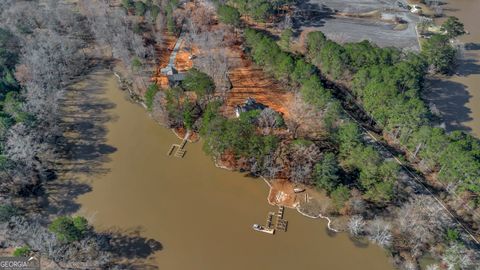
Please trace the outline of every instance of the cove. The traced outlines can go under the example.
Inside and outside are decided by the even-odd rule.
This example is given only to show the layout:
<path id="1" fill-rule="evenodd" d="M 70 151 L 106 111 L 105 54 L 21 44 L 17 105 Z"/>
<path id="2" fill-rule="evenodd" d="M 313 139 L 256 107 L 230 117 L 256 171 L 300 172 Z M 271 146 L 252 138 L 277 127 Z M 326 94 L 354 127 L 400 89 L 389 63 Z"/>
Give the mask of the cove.
<path id="1" fill-rule="evenodd" d="M 59 178 L 76 179 L 90 185 L 90 190 L 80 195 L 76 201 L 79 206 L 77 213 L 89 217 L 98 231 L 116 227 L 123 230 L 138 229 L 143 237 L 155 239 L 161 243 L 162 249 L 152 254 L 144 254 L 148 263 L 162 269 L 231 269 L 331 269 L 384 270 L 393 269 L 386 252 L 375 245 L 358 246 L 351 241 L 346 233 L 331 234 L 327 230 L 326 221 L 322 219 L 309 219 L 290 209 L 286 210 L 285 217 L 289 222 L 288 232 L 277 232 L 274 236 L 252 231 L 252 223 L 265 223 L 267 211 L 277 211 L 267 203 L 268 187 L 262 180 L 248 177 L 243 174 L 216 168 L 211 159 L 202 152 L 201 142 L 186 145 L 186 156 L 182 159 L 166 156 L 170 145 L 181 142 L 171 131 L 160 126 L 149 117 L 144 108 L 130 101 L 125 93 L 119 89 L 116 79 L 111 71 L 98 71 L 91 75 L 69 93 L 65 118 L 70 119 L 74 128 L 68 132 L 75 143 L 86 145 L 81 147 L 73 147 L 71 168 Z M 83 119 L 81 124 L 75 124 L 75 118 Z"/>

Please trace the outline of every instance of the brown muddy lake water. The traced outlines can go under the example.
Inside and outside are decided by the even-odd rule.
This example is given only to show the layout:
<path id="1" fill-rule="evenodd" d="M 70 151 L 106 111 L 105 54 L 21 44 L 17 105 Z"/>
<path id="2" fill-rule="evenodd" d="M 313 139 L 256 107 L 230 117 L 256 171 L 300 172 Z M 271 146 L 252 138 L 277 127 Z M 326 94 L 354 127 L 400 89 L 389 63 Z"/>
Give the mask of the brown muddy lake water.
<path id="1" fill-rule="evenodd" d="M 442 6 L 447 16 L 457 16 L 464 23 L 465 28 L 470 34 L 460 37 L 460 41 L 465 43 L 465 49 L 461 60 L 454 76 L 434 80 L 432 84 L 432 93 L 428 94 L 429 98 L 437 107 L 441 113 L 448 130 L 465 130 L 480 138 L 480 16 L 480 0 L 450 0 L 448 5 Z"/>
<path id="2" fill-rule="evenodd" d="M 180 142 L 171 131 L 160 126 L 152 120 L 141 106 L 132 103 L 118 87 L 115 77 L 109 72 L 97 72 L 80 85 L 76 91 L 71 92 L 68 110 L 73 114 L 65 118 L 80 121 L 71 132 L 74 143 L 71 169 L 64 177 L 75 178 L 90 185 L 91 189 L 78 197 L 79 209 L 77 213 L 91 217 L 94 226 L 101 231 L 115 228 L 127 231 L 139 228 L 141 236 L 159 241 L 163 248 L 147 257 L 147 262 L 163 269 L 185 270 L 194 269 L 218 270 L 255 269 L 268 269 L 383 270 L 393 269 L 385 252 L 375 245 L 357 246 L 349 239 L 346 233 L 328 234 L 325 220 L 307 218 L 288 208 L 284 216 L 289 222 L 288 232 L 278 232 L 273 236 L 253 231 L 250 226 L 254 223 L 265 223 L 267 212 L 277 210 L 267 203 L 268 186 L 261 180 L 247 177 L 242 174 L 216 168 L 211 159 L 202 152 L 201 143 L 186 145 L 187 154 L 183 159 L 168 157 L 166 153 L 171 144 Z"/>

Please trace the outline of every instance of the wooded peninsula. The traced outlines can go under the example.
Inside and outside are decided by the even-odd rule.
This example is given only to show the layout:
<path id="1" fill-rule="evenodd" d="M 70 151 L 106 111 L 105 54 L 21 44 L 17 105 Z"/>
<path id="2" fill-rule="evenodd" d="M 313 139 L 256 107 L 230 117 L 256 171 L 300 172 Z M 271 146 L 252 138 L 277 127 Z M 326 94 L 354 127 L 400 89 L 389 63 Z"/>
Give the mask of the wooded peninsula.
<path id="1" fill-rule="evenodd" d="M 297 1 L 289 0 L 203 0 L 189 1 L 167 0 L 108 0 L 44 1 L 6 0 L 0 3 L 0 247 L 16 256 L 38 255 L 59 268 L 67 268 L 71 260 L 106 269 L 135 268 L 142 264 L 125 260 L 117 245 L 129 237 L 117 232 L 97 232 L 85 217 L 51 213 L 51 208 L 62 209 L 62 200 L 52 205 L 48 196 L 54 187 L 61 160 L 69 157 L 71 146 L 66 143 L 61 104 L 72 85 L 97 68 L 109 68 L 121 78 L 122 86 L 136 102 L 143 103 L 151 117 L 163 126 L 201 138 L 204 150 L 217 164 L 269 181 L 280 180 L 316 190 L 327 197 L 322 206 L 306 205 L 305 212 L 338 218 L 333 226 L 360 241 L 367 240 L 385 248 L 399 269 L 476 269 L 480 261 L 480 140 L 463 131 L 446 131 L 441 124 L 442 120 L 422 96 L 427 80 L 434 76 L 450 76 L 455 70 L 457 55 L 456 38 L 466 33 L 463 24 L 455 17 L 445 18 L 437 30 L 419 37 L 419 50 L 391 47 L 381 47 L 370 41 L 347 42 L 318 30 L 298 27 Z M 161 247 L 154 239 L 142 239 L 142 244 L 154 250 Z M 429 26 L 424 20 L 416 25 L 416 30 L 423 33 Z M 428 256 L 433 261 L 428 267 L 420 268 L 421 260 Z M 438 8 L 438 1 L 421 1 L 425 7 Z M 74 182 L 59 192 L 67 193 L 76 188 Z"/>

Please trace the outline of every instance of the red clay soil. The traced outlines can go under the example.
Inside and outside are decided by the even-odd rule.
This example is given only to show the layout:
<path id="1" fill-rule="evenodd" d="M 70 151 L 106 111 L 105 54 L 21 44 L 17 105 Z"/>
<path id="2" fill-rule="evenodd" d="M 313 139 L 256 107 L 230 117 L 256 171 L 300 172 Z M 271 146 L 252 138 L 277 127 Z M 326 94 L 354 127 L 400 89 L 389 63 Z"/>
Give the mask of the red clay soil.
<path id="1" fill-rule="evenodd" d="M 235 107 L 244 103 L 246 99 L 250 97 L 274 110 L 282 113 L 284 117 L 288 117 L 287 105 L 293 98 L 293 94 L 282 89 L 281 85 L 271 77 L 266 75 L 262 70 L 254 65 L 251 60 L 247 58 L 238 45 L 235 45 L 230 48 L 231 58 L 238 58 L 238 65 L 230 71 L 228 76 L 232 84 L 232 88 L 227 97 L 224 112 L 227 116 L 233 116 Z"/>
<path id="2" fill-rule="evenodd" d="M 165 30 L 162 34 L 163 39 L 161 44 L 156 46 L 157 55 L 160 55 L 158 68 L 158 72 L 160 72 L 160 69 L 166 67 L 169 61 L 170 56 L 173 50 L 178 37 L 174 35 Z"/>
<path id="3" fill-rule="evenodd" d="M 296 194 L 294 191 L 294 184 L 284 179 L 278 179 L 280 180 L 275 180 L 271 182 L 271 186 L 270 191 L 268 197 L 268 202 L 273 205 L 286 206 L 284 207 L 294 208 L 299 204 Z"/>
<path id="4" fill-rule="evenodd" d="M 234 117 L 235 107 L 244 103 L 246 99 L 250 97 L 276 111 L 282 113 L 284 117 L 288 118 L 287 104 L 293 99 L 293 94 L 284 90 L 278 82 L 271 77 L 267 75 L 250 60 L 241 49 L 239 40 L 232 34 L 225 38 L 237 39 L 232 46 L 228 47 L 227 54 L 230 59 L 237 64 L 227 73 L 232 85 L 232 88 L 227 97 L 226 102 L 222 109 L 223 113 L 228 117 Z M 163 42 L 157 49 L 160 53 L 159 66 L 155 76 L 151 79 L 164 88 L 168 88 L 168 79 L 160 73 L 161 68 L 166 67 L 168 63 L 170 55 L 175 45 L 177 37 L 171 35 L 165 32 Z M 180 72 L 188 71 L 193 65 L 192 60 L 188 58 L 191 54 L 183 43 L 175 61 L 175 65 Z M 194 55 L 202 54 L 193 43 L 192 50 Z M 210 31 L 222 26 L 216 23 L 212 23 Z M 200 6 L 195 9 L 199 10 Z"/>
<path id="5" fill-rule="evenodd" d="M 186 130 L 184 127 L 176 127 L 178 128 L 173 128 L 173 131 L 176 136 L 180 139 L 181 139 L 182 141 L 185 136 L 187 131 Z M 194 132 L 191 131 L 189 138 L 187 140 L 192 143 L 195 142 L 197 142 L 200 138 L 198 133 Z"/>
<path id="6" fill-rule="evenodd" d="M 186 46 L 185 41 L 183 41 L 177 54 L 175 61 L 175 65 L 176 69 L 180 72 L 185 72 L 192 68 L 193 66 L 193 62 L 190 58 L 191 55 L 194 55 L 198 53 L 195 47 L 192 48 L 192 52 L 190 52 L 188 48 Z"/>
<path id="7" fill-rule="evenodd" d="M 161 56 L 158 60 L 159 64 L 156 71 L 152 81 L 156 82 L 161 88 L 168 88 L 168 81 L 167 76 L 161 74 L 161 69 L 167 66 L 172 52 L 174 47 L 177 40 L 177 37 L 168 33 L 169 32 L 164 32 L 163 34 L 164 40 L 163 38 L 162 44 L 156 46 L 157 53 Z M 185 72 L 193 67 L 193 63 L 190 57 L 191 54 L 188 49 L 185 45 L 185 42 L 182 42 L 180 49 L 175 59 L 175 65 L 176 69 L 180 72 Z M 195 52 L 195 50 L 192 51 Z"/>
<path id="8" fill-rule="evenodd" d="M 176 43 L 177 37 L 171 34 L 166 31 L 165 30 L 162 34 L 163 39 L 161 44 L 157 45 L 155 49 L 159 56 L 157 69 L 154 76 L 152 77 L 152 81 L 157 83 L 160 87 L 164 88 L 168 88 L 168 78 L 160 72 L 162 68 L 166 67 L 168 64 L 170 56 Z"/>
<path id="9" fill-rule="evenodd" d="M 234 154 L 231 150 L 227 150 L 226 152 L 222 154 L 216 162 L 217 166 L 219 166 L 226 169 L 232 170 L 237 169 L 237 161 Z"/>

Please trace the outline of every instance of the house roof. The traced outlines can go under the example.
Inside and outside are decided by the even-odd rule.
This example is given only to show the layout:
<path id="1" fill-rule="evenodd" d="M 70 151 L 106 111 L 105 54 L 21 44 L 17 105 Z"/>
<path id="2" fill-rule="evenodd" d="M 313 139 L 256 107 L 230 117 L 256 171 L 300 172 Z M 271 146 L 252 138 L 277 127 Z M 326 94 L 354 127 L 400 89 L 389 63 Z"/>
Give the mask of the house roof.
<path id="1" fill-rule="evenodd" d="M 185 73 L 175 73 L 177 74 L 168 75 L 169 82 L 170 81 L 175 82 L 179 82 L 184 80 L 185 78 Z"/>
<path id="2" fill-rule="evenodd" d="M 244 104 L 237 106 L 237 108 L 236 109 L 241 112 L 244 112 L 254 110 L 262 110 L 268 107 L 264 105 L 264 104 L 256 102 L 256 100 L 250 97 L 244 102 Z"/>

